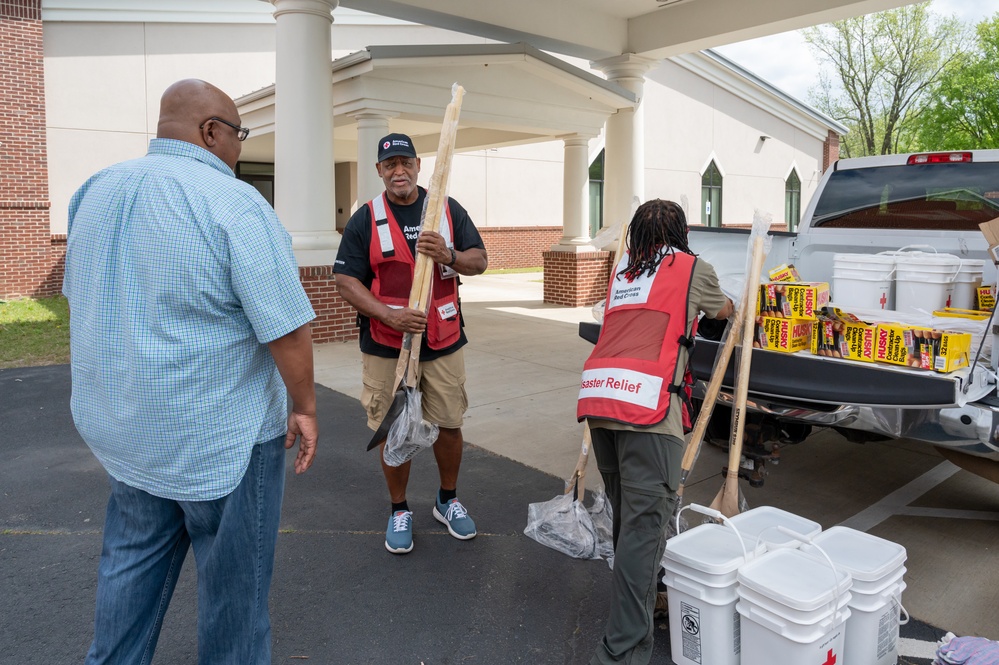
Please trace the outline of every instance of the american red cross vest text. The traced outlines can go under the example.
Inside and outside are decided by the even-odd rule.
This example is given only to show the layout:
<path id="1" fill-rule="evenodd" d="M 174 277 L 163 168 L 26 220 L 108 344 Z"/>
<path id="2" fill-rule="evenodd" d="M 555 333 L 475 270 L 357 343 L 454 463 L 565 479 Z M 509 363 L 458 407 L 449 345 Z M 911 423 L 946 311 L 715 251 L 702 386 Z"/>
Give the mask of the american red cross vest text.
<path id="1" fill-rule="evenodd" d="M 371 292 L 380 301 L 392 307 L 407 307 L 415 270 L 415 260 L 406 238 L 383 194 L 368 203 L 372 225 L 371 241 L 369 251 L 370 262 L 374 273 Z M 460 337 L 460 324 L 458 306 L 457 278 L 442 279 L 440 267 L 434 265 L 426 335 L 428 346 L 435 350 L 445 348 L 457 342 Z M 372 317 L 370 321 L 370 331 L 373 341 L 386 346 L 401 348 L 402 334 Z M 439 231 L 452 246 L 453 230 L 450 206 L 446 206 Z"/>
<path id="2" fill-rule="evenodd" d="M 686 338 L 688 328 L 687 313 L 690 285 L 696 260 L 693 256 L 678 251 L 665 255 L 654 276 L 643 275 L 631 281 L 616 275 L 628 265 L 628 254 L 624 256 L 612 274 L 600 337 L 584 366 L 577 407 L 578 420 L 591 417 L 642 426 L 660 423 L 668 414 L 678 361 L 679 351 Z"/>

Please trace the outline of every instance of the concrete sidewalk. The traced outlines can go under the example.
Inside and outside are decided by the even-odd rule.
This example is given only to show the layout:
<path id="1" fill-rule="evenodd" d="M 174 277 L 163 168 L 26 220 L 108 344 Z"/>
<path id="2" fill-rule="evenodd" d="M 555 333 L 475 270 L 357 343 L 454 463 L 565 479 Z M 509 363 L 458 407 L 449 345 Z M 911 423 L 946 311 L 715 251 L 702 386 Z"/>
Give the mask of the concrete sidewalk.
<path id="1" fill-rule="evenodd" d="M 572 308 L 542 304 L 541 272 L 464 277 L 461 292 L 462 307 L 469 343 L 465 348 L 469 408 L 462 434 L 467 442 L 561 478 L 570 474 L 577 461 L 582 440 L 582 426 L 574 420 L 580 371 L 592 345 L 577 336 L 579 321 L 593 321 L 592 308 Z M 319 345 L 315 351 L 317 383 L 357 399 L 361 391 L 361 361 L 357 341 Z M 600 480 L 594 464 L 587 478 L 589 487 Z"/>

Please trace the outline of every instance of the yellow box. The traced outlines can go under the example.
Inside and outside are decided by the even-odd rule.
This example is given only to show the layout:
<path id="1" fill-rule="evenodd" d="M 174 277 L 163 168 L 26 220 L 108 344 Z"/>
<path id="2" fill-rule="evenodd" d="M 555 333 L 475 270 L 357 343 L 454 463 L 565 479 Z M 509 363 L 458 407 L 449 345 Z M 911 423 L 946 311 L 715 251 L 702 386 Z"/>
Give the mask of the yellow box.
<path id="1" fill-rule="evenodd" d="M 921 368 L 921 361 L 915 351 L 913 327 L 895 323 L 883 323 L 877 325 L 876 334 L 875 357 L 876 361 L 916 368 Z"/>
<path id="2" fill-rule="evenodd" d="M 978 310 L 991 311 L 995 308 L 996 300 L 996 287 L 991 285 L 987 286 L 981 286 L 977 288 L 977 304 Z"/>
<path id="3" fill-rule="evenodd" d="M 934 340 L 935 350 L 933 369 L 938 372 L 950 372 L 970 365 L 971 333 L 958 333 L 942 331 L 940 338 Z"/>
<path id="4" fill-rule="evenodd" d="M 913 327 L 900 324 L 878 324 L 877 335 L 876 357 L 878 361 L 907 366 L 916 369 L 932 370 L 943 373 L 970 366 L 971 334 Z"/>
<path id="5" fill-rule="evenodd" d="M 986 320 L 991 316 L 991 311 L 970 310 L 954 308 L 945 308 L 933 312 L 933 316 L 948 318 L 962 318 L 974 320 Z"/>
<path id="6" fill-rule="evenodd" d="M 833 357 L 865 362 L 874 362 L 875 358 L 874 349 L 876 334 L 876 326 L 860 322 L 850 322 L 822 317 L 817 321 L 813 322 L 811 350 L 813 354 L 825 357 Z"/>
<path id="7" fill-rule="evenodd" d="M 866 323 L 844 323 L 842 357 L 865 362 L 875 362 L 875 344 L 877 327 Z"/>
<path id="8" fill-rule="evenodd" d="M 817 320 L 821 311 L 829 302 L 829 285 L 825 282 L 771 282 L 760 286 L 760 291 L 757 303 L 757 314 L 768 317 L 777 317 L 791 319 Z"/>
<path id="9" fill-rule="evenodd" d="M 764 316 L 757 319 L 756 334 L 754 341 L 754 347 L 789 353 L 801 351 L 810 348 L 812 333 L 812 321 L 806 320 Z"/>
<path id="10" fill-rule="evenodd" d="M 800 275 L 794 266 L 795 265 L 783 264 L 771 270 L 768 274 L 770 281 L 775 282 L 800 282 L 801 280 Z"/>

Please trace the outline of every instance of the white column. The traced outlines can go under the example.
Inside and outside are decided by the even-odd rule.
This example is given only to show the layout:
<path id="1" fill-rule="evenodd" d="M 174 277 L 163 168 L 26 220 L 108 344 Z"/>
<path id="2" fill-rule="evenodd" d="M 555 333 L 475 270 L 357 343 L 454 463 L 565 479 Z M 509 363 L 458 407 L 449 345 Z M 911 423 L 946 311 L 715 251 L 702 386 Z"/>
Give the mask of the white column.
<path id="1" fill-rule="evenodd" d="M 331 56 L 332 11 L 338 4 L 338 0 L 270 0 L 275 7 L 276 33 L 275 128 L 275 205 L 279 217 L 291 236 L 296 257 L 300 266 L 332 265 L 340 237 L 335 228 L 335 214 Z"/>
<path id="2" fill-rule="evenodd" d="M 552 246 L 552 251 L 583 252 L 596 251 L 590 243 L 589 228 L 589 154 L 588 145 L 590 137 L 578 133 L 564 138 L 563 185 L 563 235 L 558 245 Z"/>
<path id="3" fill-rule="evenodd" d="M 357 124 L 357 201 L 360 206 L 382 193 L 384 189 L 384 183 L 378 175 L 376 169 L 378 149 L 377 141 L 389 133 L 389 120 L 392 114 L 372 111 L 365 111 L 354 114 Z"/>
<path id="4" fill-rule="evenodd" d="M 607 119 L 605 131 L 604 191 L 603 222 L 604 227 L 629 221 L 634 208 L 644 200 L 644 126 L 641 102 L 644 91 L 644 74 L 659 62 L 631 54 L 623 54 L 602 60 L 591 62 L 591 66 L 605 73 L 607 79 L 636 94 L 638 101 L 635 110 L 621 110 Z"/>

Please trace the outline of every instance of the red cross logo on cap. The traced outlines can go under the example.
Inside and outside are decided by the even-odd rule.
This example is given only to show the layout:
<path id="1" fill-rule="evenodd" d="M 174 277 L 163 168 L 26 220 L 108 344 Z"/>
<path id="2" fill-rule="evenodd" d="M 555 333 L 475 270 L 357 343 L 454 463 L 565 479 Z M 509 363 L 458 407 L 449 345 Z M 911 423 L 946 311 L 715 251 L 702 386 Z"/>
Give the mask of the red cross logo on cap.
<path id="1" fill-rule="evenodd" d="M 391 145 L 389 141 L 385 141 L 383 144 L 383 149 L 388 149 L 390 146 Z"/>

